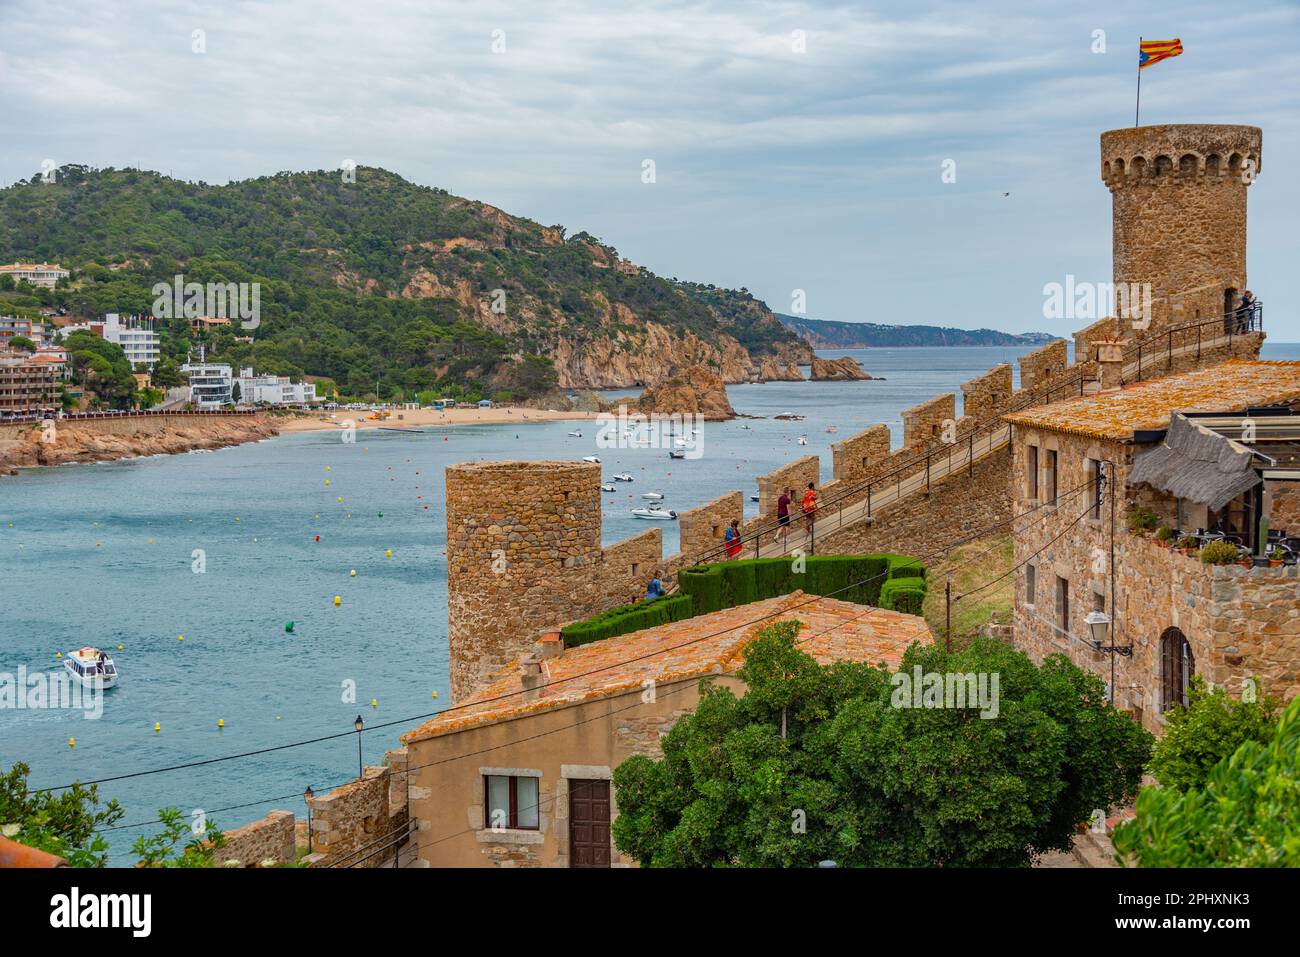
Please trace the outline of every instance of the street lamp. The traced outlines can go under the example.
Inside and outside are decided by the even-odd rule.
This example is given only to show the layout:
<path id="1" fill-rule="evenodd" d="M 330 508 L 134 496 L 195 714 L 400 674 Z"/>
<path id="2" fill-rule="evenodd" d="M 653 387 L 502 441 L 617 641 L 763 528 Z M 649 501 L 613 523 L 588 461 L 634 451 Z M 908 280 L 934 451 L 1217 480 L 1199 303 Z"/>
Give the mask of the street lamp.
<path id="1" fill-rule="evenodd" d="M 1085 620 L 1090 632 L 1092 642 L 1096 650 L 1101 650 L 1107 637 L 1111 620 L 1103 611 L 1096 610 L 1089 613 Z"/>
<path id="2" fill-rule="evenodd" d="M 362 751 L 361 733 L 364 728 L 362 717 L 358 714 L 354 722 L 354 727 L 357 734 L 358 758 L 358 780 L 363 776 Z"/>
<path id="3" fill-rule="evenodd" d="M 309 854 L 314 853 L 313 840 L 314 839 L 312 801 L 315 794 L 309 784 L 304 791 L 304 798 L 306 803 L 307 809 L 309 836 Z"/>

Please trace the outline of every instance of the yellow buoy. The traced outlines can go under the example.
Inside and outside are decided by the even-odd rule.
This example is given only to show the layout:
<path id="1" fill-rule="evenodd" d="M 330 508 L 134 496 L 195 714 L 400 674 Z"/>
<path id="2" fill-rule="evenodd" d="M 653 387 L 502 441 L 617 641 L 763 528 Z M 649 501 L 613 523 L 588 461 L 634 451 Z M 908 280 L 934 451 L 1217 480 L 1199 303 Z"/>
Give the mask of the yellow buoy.
<path id="1" fill-rule="evenodd" d="M 178 641 L 183 641 L 184 637 L 183 634 L 179 634 L 181 635 L 178 635 Z"/>
<path id="2" fill-rule="evenodd" d="M 56 658 L 61 658 L 61 652 L 56 651 Z"/>
<path id="3" fill-rule="evenodd" d="M 326 471 L 332 471 L 332 467 L 327 465 L 325 468 Z"/>
<path id="4" fill-rule="evenodd" d="M 328 487 L 332 484 L 330 479 L 326 479 L 324 484 Z"/>
<path id="5" fill-rule="evenodd" d="M 219 719 L 218 722 L 218 727 L 220 728 L 224 728 L 224 719 Z"/>
<path id="6" fill-rule="evenodd" d="M 148 544 L 152 545 L 154 542 L 152 538 L 147 539 L 147 544 Z"/>
<path id="7" fill-rule="evenodd" d="M 338 496 L 337 500 L 338 504 L 342 502 L 342 498 Z"/>
<path id="8" fill-rule="evenodd" d="M 123 646 L 120 644 L 119 643 L 116 650 L 121 651 L 123 650 Z"/>
<path id="9" fill-rule="evenodd" d="M 70 747 L 75 747 L 75 739 L 74 737 L 70 737 L 68 742 Z"/>
<path id="10" fill-rule="evenodd" d="M 154 726 L 154 730 L 156 733 L 160 732 L 160 723 L 156 722 Z"/>
<path id="11" fill-rule="evenodd" d="M 276 715 L 275 720 L 279 721 L 280 719 L 281 721 L 281 717 L 280 715 Z"/>
<path id="12" fill-rule="evenodd" d="M 335 595 L 333 601 L 334 605 L 337 606 L 341 605 L 341 596 Z"/>
<path id="13" fill-rule="evenodd" d="M 387 548 L 386 553 L 386 557 L 392 557 L 392 550 Z"/>
<path id="14" fill-rule="evenodd" d="M 236 521 L 234 522 L 240 522 L 240 519 L 237 515 L 234 520 Z"/>
<path id="15" fill-rule="evenodd" d="M 431 695 L 433 698 L 437 698 L 437 694 L 438 694 L 436 690 L 434 690 Z"/>
<path id="16" fill-rule="evenodd" d="M 372 698 L 371 704 L 372 708 L 376 708 L 377 706 L 377 699 Z"/>
<path id="17" fill-rule="evenodd" d="M 356 577 L 356 573 L 357 574 L 355 569 L 354 569 L 350 571 L 350 577 Z"/>

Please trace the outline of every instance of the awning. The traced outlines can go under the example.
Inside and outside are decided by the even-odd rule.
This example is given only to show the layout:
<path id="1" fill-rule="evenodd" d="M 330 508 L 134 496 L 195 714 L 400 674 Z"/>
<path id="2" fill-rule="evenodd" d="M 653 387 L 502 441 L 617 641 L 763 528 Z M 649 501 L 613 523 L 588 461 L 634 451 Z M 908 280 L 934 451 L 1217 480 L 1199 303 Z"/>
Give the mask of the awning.
<path id="1" fill-rule="evenodd" d="M 1161 445 L 1137 455 L 1129 482 L 1142 482 L 1169 494 L 1216 510 L 1261 482 L 1253 455 L 1249 449 L 1180 415 L 1174 414 Z"/>

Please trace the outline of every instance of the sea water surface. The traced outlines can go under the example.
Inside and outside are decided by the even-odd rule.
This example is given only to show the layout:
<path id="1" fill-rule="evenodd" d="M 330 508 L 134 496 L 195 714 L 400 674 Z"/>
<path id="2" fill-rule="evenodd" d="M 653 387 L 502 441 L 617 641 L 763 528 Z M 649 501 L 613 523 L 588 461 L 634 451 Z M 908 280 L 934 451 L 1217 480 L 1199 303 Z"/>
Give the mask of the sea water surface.
<path id="1" fill-rule="evenodd" d="M 603 539 L 609 544 L 652 526 L 629 515 L 644 491 L 662 492 L 669 507 L 687 509 L 733 489 L 754 493 L 756 476 L 805 454 L 822 455 L 822 480 L 830 479 L 829 444 L 876 423 L 887 423 L 901 443 L 901 411 L 946 390 L 960 395 L 959 384 L 1027 350 L 998 348 L 881 349 L 828 351 L 857 357 L 876 380 L 845 383 L 772 383 L 729 388 L 737 411 L 768 418 L 704 424 L 701 458 L 671 461 L 664 449 L 596 449 L 597 422 L 580 422 L 583 439 L 569 437 L 573 422 L 429 428 L 422 434 L 361 430 L 352 445 L 333 432 L 300 433 L 218 451 L 31 470 L 0 480 L 0 676 L 61 670 L 56 654 L 89 645 L 112 651 L 122 676 L 96 721 L 69 710 L 0 709 L 0 770 L 23 760 L 35 788 L 110 778 L 99 791 L 127 809 L 121 828 L 107 833 L 116 865 L 131 863 L 130 844 L 151 831 L 159 807 L 199 810 L 228 830 L 277 808 L 305 814 L 301 793 L 309 785 L 318 793 L 355 777 L 358 763 L 357 715 L 368 729 L 360 737 L 363 762 L 376 764 L 420 718 L 449 705 L 443 468 L 467 460 L 601 457 L 605 477 L 628 470 L 635 480 L 603 498 Z M 187 769 L 120 777 L 255 750 L 264 753 Z M 1265 358 L 1300 358 L 1300 346 L 1269 345 Z M 668 555 L 677 549 L 676 525 L 659 522 Z M 777 422 L 770 417 L 788 410 L 808 417 L 802 422 Z M 298 747 L 265 750 L 330 734 L 339 737 Z"/>

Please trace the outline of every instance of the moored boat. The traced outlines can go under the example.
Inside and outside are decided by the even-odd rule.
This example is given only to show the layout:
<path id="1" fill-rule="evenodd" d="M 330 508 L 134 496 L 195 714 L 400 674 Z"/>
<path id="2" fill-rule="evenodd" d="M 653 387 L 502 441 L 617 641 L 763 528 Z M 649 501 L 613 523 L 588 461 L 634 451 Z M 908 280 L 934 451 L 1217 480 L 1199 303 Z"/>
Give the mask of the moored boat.
<path id="1" fill-rule="evenodd" d="M 119 676 L 112 658 L 108 654 L 94 647 L 83 647 L 68 654 L 64 659 L 64 667 L 72 678 L 89 688 L 108 689 L 115 685 Z"/>

